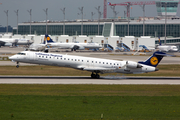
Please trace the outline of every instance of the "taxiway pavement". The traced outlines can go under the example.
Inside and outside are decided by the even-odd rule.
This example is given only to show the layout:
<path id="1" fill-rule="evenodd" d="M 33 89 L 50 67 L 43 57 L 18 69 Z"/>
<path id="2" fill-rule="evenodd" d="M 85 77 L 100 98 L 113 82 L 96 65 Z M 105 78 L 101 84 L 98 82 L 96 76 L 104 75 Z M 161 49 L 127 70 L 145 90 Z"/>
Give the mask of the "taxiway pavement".
<path id="1" fill-rule="evenodd" d="M 44 77 L 38 76 L 22 76 L 24 77 L 18 76 L 0 76 L 0 84 L 106 84 L 110 85 L 115 84 L 125 85 L 123 84 L 130 85 L 141 85 L 145 84 L 164 85 L 180 85 L 180 77 L 122 77 L 108 76 L 102 77 L 99 79 L 92 79 L 89 77 L 85 77 L 87 76 L 82 77 L 72 76 L 73 77 L 65 76 L 60 77 L 54 76 L 48 76 Z"/>

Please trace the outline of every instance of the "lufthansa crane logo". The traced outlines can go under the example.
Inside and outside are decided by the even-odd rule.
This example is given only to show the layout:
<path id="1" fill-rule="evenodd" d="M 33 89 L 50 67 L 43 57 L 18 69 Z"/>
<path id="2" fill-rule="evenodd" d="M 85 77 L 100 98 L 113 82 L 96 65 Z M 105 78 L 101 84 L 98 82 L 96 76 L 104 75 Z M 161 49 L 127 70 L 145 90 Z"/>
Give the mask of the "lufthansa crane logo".
<path id="1" fill-rule="evenodd" d="M 47 37 L 47 41 L 51 40 L 50 39 L 50 37 Z"/>
<path id="2" fill-rule="evenodd" d="M 158 60 L 157 57 L 153 57 L 150 59 L 150 63 L 153 65 L 157 65 L 158 64 Z"/>

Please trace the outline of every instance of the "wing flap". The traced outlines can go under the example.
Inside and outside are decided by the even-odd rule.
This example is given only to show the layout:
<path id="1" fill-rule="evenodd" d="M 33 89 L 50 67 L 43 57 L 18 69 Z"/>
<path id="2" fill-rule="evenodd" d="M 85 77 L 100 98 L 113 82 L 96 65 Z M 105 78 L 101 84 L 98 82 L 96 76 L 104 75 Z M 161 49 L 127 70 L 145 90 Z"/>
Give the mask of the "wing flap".
<path id="1" fill-rule="evenodd" d="M 85 66 L 87 67 L 83 66 L 79 66 L 78 69 L 89 71 L 93 71 L 91 72 L 96 71 L 98 71 L 102 73 L 105 73 L 114 72 L 115 69 L 116 71 L 116 68 L 111 68 L 97 67 L 89 67 Z"/>

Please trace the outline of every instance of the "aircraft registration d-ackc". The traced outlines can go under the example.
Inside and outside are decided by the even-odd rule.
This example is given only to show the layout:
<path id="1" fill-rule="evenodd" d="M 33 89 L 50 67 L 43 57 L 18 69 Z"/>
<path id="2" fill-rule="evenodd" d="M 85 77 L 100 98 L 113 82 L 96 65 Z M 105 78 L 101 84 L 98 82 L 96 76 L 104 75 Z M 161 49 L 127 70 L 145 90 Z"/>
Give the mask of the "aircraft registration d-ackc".
<path id="1" fill-rule="evenodd" d="M 157 69 L 156 67 L 165 55 L 166 56 L 172 56 L 162 52 L 154 52 L 152 56 L 150 56 L 147 60 L 143 62 L 123 61 L 113 60 L 96 58 L 88 57 L 77 56 L 60 54 L 49 53 L 37 52 L 27 51 L 23 51 L 19 53 L 8 58 L 11 60 L 17 62 L 17 69 L 19 66 L 19 62 L 37 64 L 48 65 L 64 67 L 68 67 L 76 69 L 89 71 L 92 72 L 91 77 L 92 78 L 100 78 L 100 77 L 99 73 L 103 74 L 104 73 L 118 73 L 133 74 L 146 73 L 151 72 L 158 71 L 158 67 Z"/>

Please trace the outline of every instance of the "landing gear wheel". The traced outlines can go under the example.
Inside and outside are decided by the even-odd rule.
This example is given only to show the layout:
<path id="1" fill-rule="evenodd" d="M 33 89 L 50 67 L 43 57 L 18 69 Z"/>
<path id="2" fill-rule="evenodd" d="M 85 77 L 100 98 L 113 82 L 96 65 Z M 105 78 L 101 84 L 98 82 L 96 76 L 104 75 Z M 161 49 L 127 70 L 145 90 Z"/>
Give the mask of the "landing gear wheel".
<path id="1" fill-rule="evenodd" d="M 91 75 L 91 78 L 95 78 L 96 76 L 93 72 Z"/>
<path id="2" fill-rule="evenodd" d="M 99 79 L 100 78 L 99 74 L 96 74 L 96 78 Z"/>
<path id="3" fill-rule="evenodd" d="M 97 74 L 92 73 L 91 76 L 91 78 L 95 78 L 99 79 L 100 77 L 100 75 L 96 73 Z"/>
<path id="4" fill-rule="evenodd" d="M 17 62 L 16 68 L 19 68 L 19 62 Z"/>

